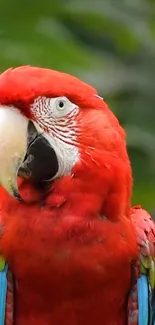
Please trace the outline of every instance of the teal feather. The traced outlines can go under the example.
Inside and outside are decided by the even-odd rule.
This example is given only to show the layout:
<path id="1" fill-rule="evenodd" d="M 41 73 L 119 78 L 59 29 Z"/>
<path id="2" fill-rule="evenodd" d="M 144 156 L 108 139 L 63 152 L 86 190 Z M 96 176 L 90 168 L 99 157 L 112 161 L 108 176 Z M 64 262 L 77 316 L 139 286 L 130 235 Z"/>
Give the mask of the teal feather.
<path id="1" fill-rule="evenodd" d="M 7 287 L 7 272 L 8 268 L 7 265 L 5 265 L 3 270 L 0 271 L 0 325 L 4 325 L 5 323 L 5 315 L 6 303 Z"/>
<path id="2" fill-rule="evenodd" d="M 149 323 L 149 296 L 148 283 L 147 276 L 143 275 L 141 275 L 139 279 L 137 281 L 138 299 L 138 325 L 148 325 Z M 152 325 L 152 324 L 153 323 L 149 324 Z"/>

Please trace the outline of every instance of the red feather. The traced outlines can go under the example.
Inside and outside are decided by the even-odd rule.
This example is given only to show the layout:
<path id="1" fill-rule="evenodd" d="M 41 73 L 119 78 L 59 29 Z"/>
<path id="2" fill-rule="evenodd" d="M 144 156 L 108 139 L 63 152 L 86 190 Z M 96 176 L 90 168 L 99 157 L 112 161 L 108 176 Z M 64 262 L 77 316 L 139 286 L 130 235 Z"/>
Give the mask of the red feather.
<path id="1" fill-rule="evenodd" d="M 98 207 L 98 202 L 83 193 L 76 195 L 77 187 L 70 194 L 65 192 L 65 186 L 60 194 L 55 185 L 54 197 L 52 193 L 42 204 L 28 205 L 22 205 L 3 192 L 2 206 L 3 221 L 5 225 L 5 232 L 1 240 L 1 248 L 17 281 L 15 308 L 15 325 L 37 324 L 42 325 L 46 324 L 59 325 L 63 324 L 67 325 L 84 324 L 124 325 L 127 317 L 127 295 L 131 282 L 131 261 L 137 257 L 137 245 L 130 220 L 122 216 L 119 220 L 111 221 L 99 214 Z M 19 190 L 26 198 L 28 193 L 32 199 L 33 188 L 30 192 L 30 185 L 23 182 Z M 63 197 L 67 200 L 58 206 L 58 199 Z M 75 205 L 74 197 L 78 200 Z"/>

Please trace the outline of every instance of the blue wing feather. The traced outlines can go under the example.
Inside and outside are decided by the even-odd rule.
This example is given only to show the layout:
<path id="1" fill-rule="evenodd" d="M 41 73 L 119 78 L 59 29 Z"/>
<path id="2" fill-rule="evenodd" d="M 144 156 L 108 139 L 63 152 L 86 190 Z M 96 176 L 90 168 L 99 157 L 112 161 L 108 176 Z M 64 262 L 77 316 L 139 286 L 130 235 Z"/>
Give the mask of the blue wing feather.
<path id="1" fill-rule="evenodd" d="M 131 217 L 137 238 L 137 242 L 139 247 L 139 260 L 137 260 L 134 266 L 135 273 L 135 277 L 136 283 L 133 278 L 133 284 L 129 295 L 128 304 L 128 325 L 155 325 L 155 225 L 154 221 L 146 210 L 144 210 L 139 206 L 138 206 L 131 209 Z"/>
<path id="2" fill-rule="evenodd" d="M 149 292 L 147 276 L 143 275 L 141 275 L 139 279 L 137 281 L 138 299 L 138 324 L 141 325 L 148 325 L 149 323 Z"/>
<path id="3" fill-rule="evenodd" d="M 4 268 L 1 272 L 0 270 L 0 325 L 4 325 L 5 323 L 5 313 L 6 303 L 7 287 L 7 271 L 8 269 L 6 264 Z"/>

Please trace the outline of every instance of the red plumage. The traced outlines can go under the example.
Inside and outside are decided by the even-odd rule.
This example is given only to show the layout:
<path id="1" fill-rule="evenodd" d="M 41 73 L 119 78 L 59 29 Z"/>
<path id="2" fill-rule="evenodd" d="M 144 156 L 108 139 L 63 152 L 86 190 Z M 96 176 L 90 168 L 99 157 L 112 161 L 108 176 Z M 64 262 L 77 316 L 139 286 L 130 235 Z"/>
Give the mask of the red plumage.
<path id="1" fill-rule="evenodd" d="M 0 78 L 0 103 L 7 105 L 11 104 L 21 109 L 22 113 L 35 119 L 30 109 L 30 104 L 37 96 L 66 96 L 80 107 L 80 111 L 76 119 L 79 129 L 76 143 L 80 153 L 80 161 L 72 168 L 72 174 L 53 181 L 49 193 L 45 196 L 29 181 L 19 179 L 19 190 L 23 198 L 33 203 L 26 204 L 18 201 L 8 195 L 5 190 L 1 189 L 1 209 L 3 225 L 3 235 L 0 240 L 0 248 L 15 276 L 17 285 L 15 299 L 15 325 L 86 325 L 127 325 L 127 300 L 132 281 L 132 265 L 138 258 L 138 248 L 136 236 L 130 214 L 130 202 L 132 183 L 131 167 L 126 150 L 125 135 L 117 120 L 104 102 L 99 98 L 95 96 L 96 90 L 71 76 L 53 71 L 39 68 L 24 67 L 5 72 Z"/>
<path id="2" fill-rule="evenodd" d="M 67 182 L 63 184 L 64 191 L 57 193 L 57 189 L 41 204 L 25 206 L 4 194 L 2 201 L 2 213 L 6 231 L 1 241 L 1 248 L 11 267 L 12 271 L 16 277 L 17 285 L 17 294 L 15 302 L 16 314 L 16 325 L 35 324 L 73 325 L 78 323 L 82 325 L 88 323 L 92 325 L 101 324 L 125 324 L 127 297 L 131 282 L 131 261 L 137 257 L 137 247 L 134 234 L 130 220 L 124 217 L 112 221 L 100 216 L 97 201 L 84 193 L 77 193 L 77 188 L 69 195 L 65 189 Z M 19 189 L 24 198 L 30 190 L 30 185 L 23 182 Z M 78 207 L 83 199 L 87 202 Z M 31 199 L 33 194 L 29 193 Z"/>

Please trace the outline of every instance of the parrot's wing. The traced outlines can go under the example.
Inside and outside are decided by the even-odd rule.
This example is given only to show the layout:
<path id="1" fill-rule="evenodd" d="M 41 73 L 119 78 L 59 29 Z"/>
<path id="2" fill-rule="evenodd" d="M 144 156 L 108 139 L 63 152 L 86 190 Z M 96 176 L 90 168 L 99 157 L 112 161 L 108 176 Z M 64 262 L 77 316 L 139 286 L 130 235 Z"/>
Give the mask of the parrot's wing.
<path id="1" fill-rule="evenodd" d="M 2 256 L 0 256 L 0 325 L 13 325 L 13 309 L 14 301 L 13 303 L 14 298 L 13 293 L 14 282 L 13 281 L 13 277 L 11 273 L 8 268 L 8 266 Z M 0 237 L 2 234 L 2 227 L 3 229 L 1 222 L 1 213 L 0 216 Z"/>
<path id="2" fill-rule="evenodd" d="M 155 325 L 155 224 L 153 220 L 147 211 L 138 206 L 131 209 L 131 217 L 135 230 L 139 247 L 140 248 L 139 259 L 134 267 L 136 278 L 136 282 L 134 282 L 129 296 L 128 305 L 128 325 Z"/>

